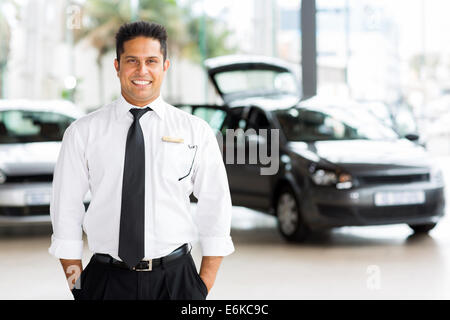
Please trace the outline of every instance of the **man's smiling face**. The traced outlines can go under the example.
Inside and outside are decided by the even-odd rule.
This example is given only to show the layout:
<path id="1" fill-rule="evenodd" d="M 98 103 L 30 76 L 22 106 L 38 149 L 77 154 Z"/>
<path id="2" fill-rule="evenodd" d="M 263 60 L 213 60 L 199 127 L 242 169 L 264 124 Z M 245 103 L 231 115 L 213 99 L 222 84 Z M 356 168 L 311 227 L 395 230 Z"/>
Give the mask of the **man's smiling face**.
<path id="1" fill-rule="evenodd" d="M 164 60 L 159 41 L 156 39 L 141 36 L 127 41 L 123 44 L 124 51 L 120 56 L 120 65 L 116 58 L 114 63 L 121 85 L 121 92 L 124 98 L 131 104 L 137 106 L 143 106 L 147 105 L 154 100 L 160 95 L 160 90 L 164 77 L 165 73 L 169 67 L 170 63 L 168 59 Z"/>

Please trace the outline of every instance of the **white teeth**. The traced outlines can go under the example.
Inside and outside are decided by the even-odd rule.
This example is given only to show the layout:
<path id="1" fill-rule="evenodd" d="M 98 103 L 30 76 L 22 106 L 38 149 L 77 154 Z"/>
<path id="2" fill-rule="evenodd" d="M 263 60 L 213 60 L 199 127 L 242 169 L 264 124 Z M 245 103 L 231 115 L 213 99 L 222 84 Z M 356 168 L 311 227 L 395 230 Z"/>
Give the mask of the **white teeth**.
<path id="1" fill-rule="evenodd" d="M 131 82 L 135 83 L 133 84 L 144 85 L 150 84 L 151 81 L 135 81 L 137 80 Z"/>

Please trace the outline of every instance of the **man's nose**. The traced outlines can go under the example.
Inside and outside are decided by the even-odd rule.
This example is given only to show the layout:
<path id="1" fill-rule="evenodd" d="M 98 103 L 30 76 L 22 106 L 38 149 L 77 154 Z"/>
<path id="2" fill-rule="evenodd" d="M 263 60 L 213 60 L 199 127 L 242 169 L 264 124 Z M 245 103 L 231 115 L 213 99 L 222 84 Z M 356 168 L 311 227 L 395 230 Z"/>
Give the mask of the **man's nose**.
<path id="1" fill-rule="evenodd" d="M 146 66 L 145 61 L 144 63 L 140 63 L 138 67 L 138 71 L 139 75 L 144 75 L 148 74 L 148 70 Z"/>

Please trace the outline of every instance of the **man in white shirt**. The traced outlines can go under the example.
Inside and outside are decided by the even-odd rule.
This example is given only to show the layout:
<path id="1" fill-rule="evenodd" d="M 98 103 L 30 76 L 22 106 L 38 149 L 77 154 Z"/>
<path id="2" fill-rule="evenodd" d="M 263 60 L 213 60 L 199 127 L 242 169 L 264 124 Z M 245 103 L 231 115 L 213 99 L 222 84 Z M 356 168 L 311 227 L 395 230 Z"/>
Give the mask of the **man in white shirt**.
<path id="1" fill-rule="evenodd" d="M 121 95 L 119 99 L 73 122 L 65 132 L 54 174 L 52 199 L 50 209 L 53 227 L 52 243 L 49 252 L 60 260 L 75 299 L 205 299 L 213 285 L 223 257 L 232 253 L 234 248 L 230 235 L 231 201 L 225 168 L 214 133 L 205 121 L 165 103 L 160 94 L 161 84 L 170 65 L 167 55 L 167 35 L 163 26 L 142 21 L 123 25 L 116 35 L 117 58 L 114 63 L 121 86 Z M 189 243 L 199 239 L 203 257 L 199 274 L 192 259 Z M 86 233 L 90 250 L 95 254 L 83 271 L 81 261 L 83 245 L 82 230 Z M 192 192 L 198 199 L 196 211 L 191 213 L 189 196 Z M 91 201 L 86 213 L 83 201 L 88 189 L 91 193 Z"/>

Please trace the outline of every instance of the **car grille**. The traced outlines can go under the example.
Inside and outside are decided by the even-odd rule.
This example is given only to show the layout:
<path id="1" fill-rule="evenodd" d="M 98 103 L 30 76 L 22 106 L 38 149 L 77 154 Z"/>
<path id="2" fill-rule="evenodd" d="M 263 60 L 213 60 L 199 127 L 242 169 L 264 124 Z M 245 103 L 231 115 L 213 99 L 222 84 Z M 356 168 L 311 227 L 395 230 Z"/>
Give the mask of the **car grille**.
<path id="1" fill-rule="evenodd" d="M 358 212 L 361 217 L 368 220 L 389 219 L 394 219 L 422 217 L 426 217 L 436 215 L 438 210 L 438 203 L 429 203 L 431 204 L 415 205 L 394 206 L 386 207 L 374 207 L 359 209 Z"/>
<path id="2" fill-rule="evenodd" d="M 19 217 L 32 216 L 45 215 L 49 215 L 50 211 L 50 206 L 48 205 L 40 205 L 38 206 L 32 206 L 18 207 L 8 206 L 0 207 L 0 216 Z M 89 206 L 89 203 L 84 203 L 85 210 L 87 210 Z"/>
<path id="3" fill-rule="evenodd" d="M 430 180 L 430 176 L 427 172 L 426 174 L 401 175 L 371 176 L 362 176 L 357 178 L 361 185 L 387 184 L 404 184 L 418 182 L 425 182 Z"/>
<path id="4" fill-rule="evenodd" d="M 47 215 L 49 214 L 49 205 L 40 205 L 42 206 L 38 206 L 16 207 L 0 207 L 0 215 L 3 216 L 13 216 L 17 217 L 26 216 Z"/>
<path id="5" fill-rule="evenodd" d="M 441 202 L 433 202 L 428 204 L 418 205 L 406 205 L 398 206 L 376 207 L 344 207 L 329 205 L 319 205 L 318 207 L 321 215 L 333 219 L 360 218 L 366 221 L 371 221 L 376 222 L 377 220 L 381 220 L 385 221 L 390 219 L 395 220 L 406 218 L 426 217 L 438 215 L 443 208 Z"/>
<path id="6" fill-rule="evenodd" d="M 53 174 L 46 174 L 42 175 L 29 175 L 11 176 L 7 176 L 5 183 L 17 183 L 38 182 L 52 182 L 53 178 Z"/>

